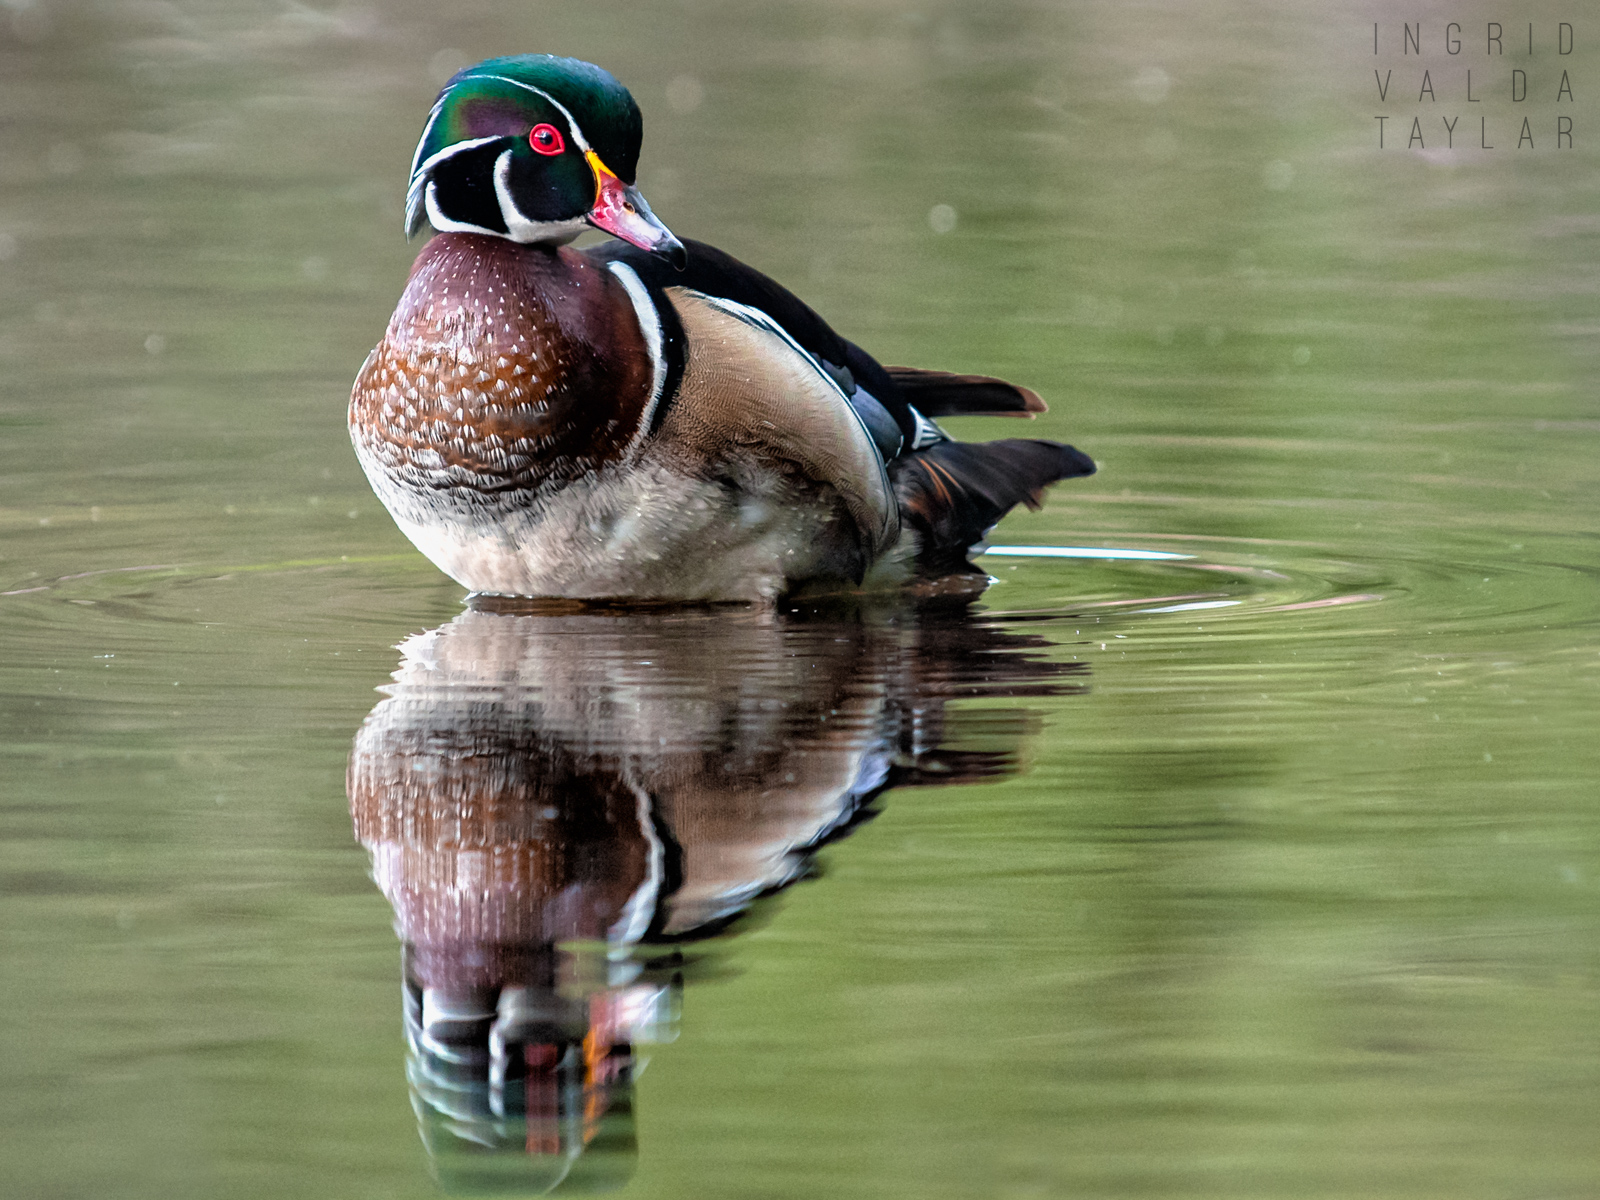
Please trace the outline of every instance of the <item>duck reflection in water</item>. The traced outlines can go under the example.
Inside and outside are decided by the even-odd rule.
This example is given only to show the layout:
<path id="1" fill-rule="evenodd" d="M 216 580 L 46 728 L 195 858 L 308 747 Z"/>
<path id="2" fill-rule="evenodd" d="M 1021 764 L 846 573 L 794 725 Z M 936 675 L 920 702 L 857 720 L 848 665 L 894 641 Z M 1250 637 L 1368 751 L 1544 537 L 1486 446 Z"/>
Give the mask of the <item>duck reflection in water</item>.
<path id="1" fill-rule="evenodd" d="M 738 610 L 474 610 L 402 644 L 403 663 L 356 737 L 346 780 L 357 839 L 370 851 L 374 879 L 394 907 L 402 943 L 407 1072 L 421 1133 L 439 1180 L 451 1191 L 597 1191 L 619 1186 L 631 1172 L 635 1152 L 632 1088 L 643 1046 L 671 1040 L 690 943 L 724 931 L 756 901 L 805 876 L 816 848 L 847 833 L 890 787 L 961 783 L 1007 774 L 1037 717 L 1026 709 L 947 709 L 952 698 L 1050 695 L 1078 687 L 1082 665 L 1043 660 L 1050 643 L 1011 624 L 954 611 L 900 609 L 780 614 Z"/>

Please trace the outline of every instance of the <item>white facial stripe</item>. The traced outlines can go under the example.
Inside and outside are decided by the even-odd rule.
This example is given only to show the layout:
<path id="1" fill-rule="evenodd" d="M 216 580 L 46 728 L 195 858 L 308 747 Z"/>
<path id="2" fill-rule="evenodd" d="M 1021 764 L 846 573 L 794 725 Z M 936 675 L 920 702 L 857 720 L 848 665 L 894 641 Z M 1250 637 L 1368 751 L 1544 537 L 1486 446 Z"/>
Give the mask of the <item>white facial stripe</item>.
<path id="1" fill-rule="evenodd" d="M 417 168 L 414 168 L 414 174 L 429 172 L 441 162 L 460 153 L 498 141 L 510 135 L 496 135 L 465 140 L 450 145 L 432 155 Z"/>
<path id="2" fill-rule="evenodd" d="M 500 137 L 485 137 L 456 143 L 432 155 L 418 167 L 414 166 L 408 186 L 406 208 L 406 219 L 408 234 L 414 227 L 415 219 L 422 207 L 426 189 L 431 183 L 432 173 L 438 164 L 457 154 L 500 140 Z M 431 222 L 433 210 L 431 205 L 428 209 Z M 419 143 L 418 154 L 423 144 Z"/>
<path id="3" fill-rule="evenodd" d="M 427 142 L 442 110 L 445 99 L 451 89 L 446 89 L 435 102 L 430 111 L 429 116 L 415 150 L 411 167 L 411 177 L 414 178 L 419 168 L 419 162 L 423 147 Z"/>
<path id="4" fill-rule="evenodd" d="M 426 183 L 425 202 L 428 219 L 435 229 L 441 232 L 454 232 L 487 234 L 493 236 L 504 236 L 497 231 L 451 219 L 443 215 L 437 204 L 435 184 L 430 180 Z"/>
<path id="5" fill-rule="evenodd" d="M 560 221 L 538 221 L 527 218 L 517 207 L 509 188 L 509 175 L 513 152 L 509 149 L 496 159 L 493 180 L 496 196 L 510 240 L 524 244 L 560 245 L 571 241 L 590 226 L 582 216 Z"/>
<path id="6" fill-rule="evenodd" d="M 493 175 L 493 183 L 501 214 L 512 240 L 521 241 L 526 239 L 517 236 L 532 224 L 525 220 L 515 204 L 509 190 L 509 173 L 513 151 L 509 148 L 496 159 Z"/>
<path id="7" fill-rule="evenodd" d="M 539 95 L 560 111 L 568 123 L 570 131 L 581 149 L 586 152 L 590 150 L 590 146 L 577 123 L 568 109 L 548 93 L 538 88 L 504 76 L 496 75 L 479 75 L 472 78 L 493 79 L 510 84 Z"/>
<path id="8" fill-rule="evenodd" d="M 663 332 L 659 314 L 651 296 L 634 269 L 625 263 L 614 261 L 608 264 L 608 268 L 624 286 L 634 307 L 652 364 L 653 380 L 650 398 L 641 415 L 639 426 L 624 455 L 624 461 L 630 461 L 649 432 L 655 410 L 661 398 L 666 375 L 666 363 L 663 351 Z"/>

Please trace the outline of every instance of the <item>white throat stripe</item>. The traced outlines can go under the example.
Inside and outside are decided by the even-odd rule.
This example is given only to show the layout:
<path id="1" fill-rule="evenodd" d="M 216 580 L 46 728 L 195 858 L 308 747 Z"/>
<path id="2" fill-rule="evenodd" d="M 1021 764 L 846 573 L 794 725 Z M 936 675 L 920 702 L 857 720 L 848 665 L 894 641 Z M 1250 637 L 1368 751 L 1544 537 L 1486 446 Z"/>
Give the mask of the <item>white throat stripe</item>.
<path id="1" fill-rule="evenodd" d="M 648 290 L 634 269 L 625 263 L 614 261 L 608 264 L 608 268 L 624 287 L 633 305 L 651 359 L 653 378 L 650 398 L 641 415 L 639 427 L 629 445 L 624 457 L 631 460 L 649 431 L 655 410 L 661 399 L 666 373 L 663 331 L 659 313 Z"/>

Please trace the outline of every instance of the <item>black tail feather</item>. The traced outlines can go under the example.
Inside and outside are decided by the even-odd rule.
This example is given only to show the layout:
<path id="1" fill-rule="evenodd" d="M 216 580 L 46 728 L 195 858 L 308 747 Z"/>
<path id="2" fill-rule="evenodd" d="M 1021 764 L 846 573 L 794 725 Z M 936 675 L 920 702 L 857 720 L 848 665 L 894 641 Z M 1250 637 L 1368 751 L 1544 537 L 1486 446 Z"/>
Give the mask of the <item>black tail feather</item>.
<path id="1" fill-rule="evenodd" d="M 1020 503 L 1039 508 L 1044 488 L 1062 479 L 1093 474 L 1096 468 L 1092 459 L 1070 446 L 1043 440 L 1008 439 L 981 443 L 942 442 L 896 459 L 888 467 L 903 520 L 921 534 L 922 542 L 917 561 L 918 572 L 929 577 L 972 570 L 966 555 L 1008 511 Z"/>
<path id="2" fill-rule="evenodd" d="M 888 366 L 884 369 L 909 404 L 924 415 L 931 418 L 962 415 L 1000 415 L 1030 418 L 1048 410 L 1043 400 L 1031 390 L 993 377 L 957 374 L 909 367 Z"/>

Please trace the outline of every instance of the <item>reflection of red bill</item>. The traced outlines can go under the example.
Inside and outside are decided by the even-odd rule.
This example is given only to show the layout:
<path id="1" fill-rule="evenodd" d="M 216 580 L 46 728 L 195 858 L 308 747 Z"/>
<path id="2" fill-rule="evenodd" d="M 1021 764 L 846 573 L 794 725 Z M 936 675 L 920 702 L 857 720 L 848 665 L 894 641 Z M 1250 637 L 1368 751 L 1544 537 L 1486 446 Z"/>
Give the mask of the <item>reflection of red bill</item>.
<path id="1" fill-rule="evenodd" d="M 596 179 L 596 196 L 594 204 L 586 218 L 590 224 L 647 251 L 661 254 L 681 268 L 686 255 L 682 244 L 653 214 L 637 187 L 626 185 L 609 169 L 592 149 L 585 152 Z"/>

